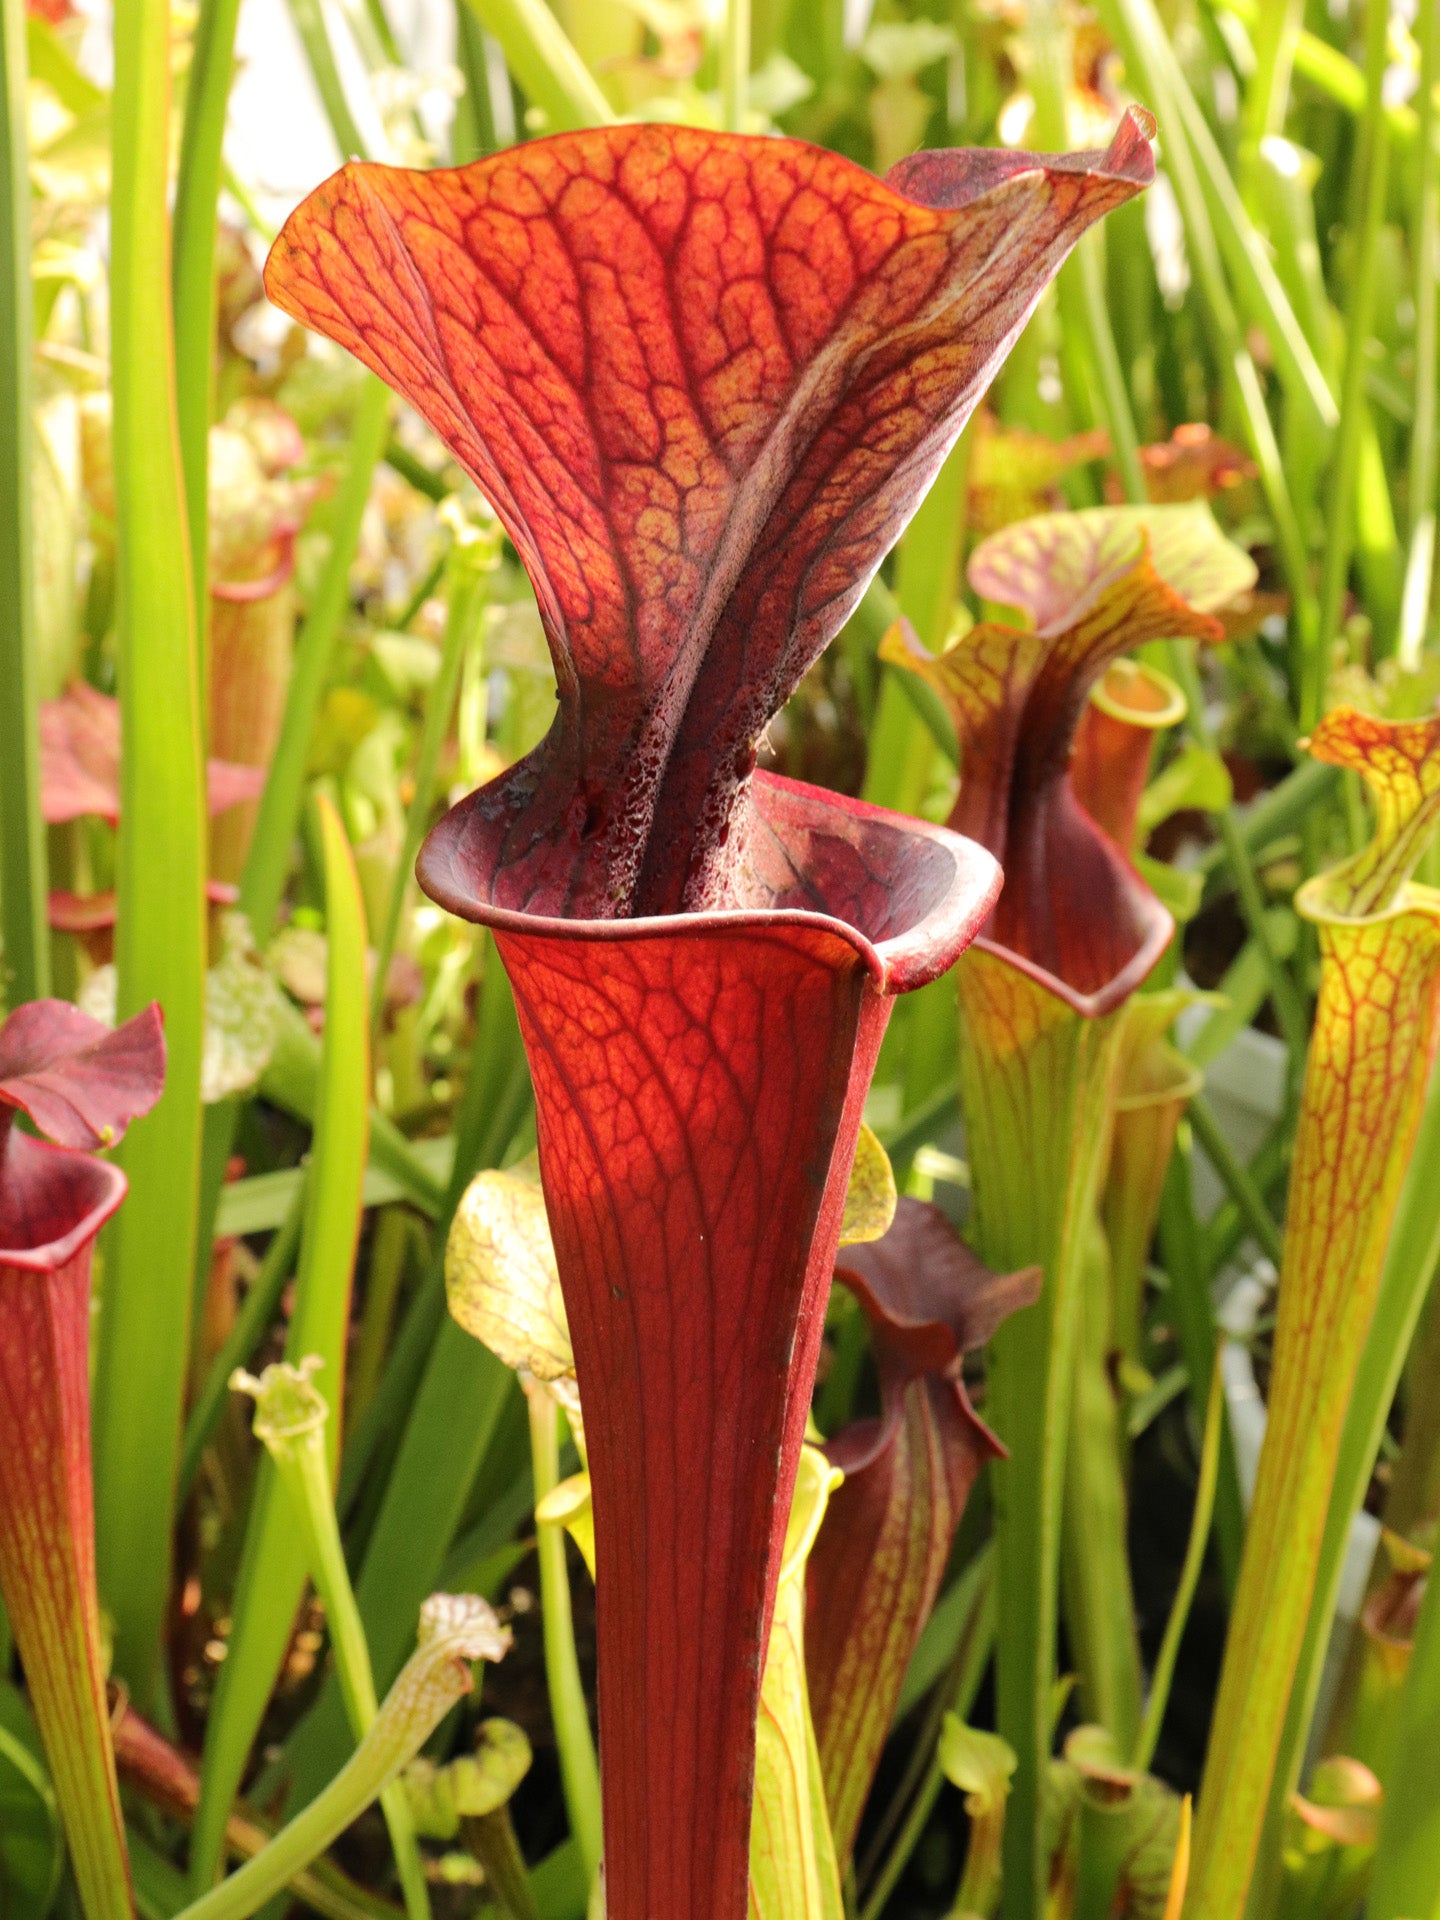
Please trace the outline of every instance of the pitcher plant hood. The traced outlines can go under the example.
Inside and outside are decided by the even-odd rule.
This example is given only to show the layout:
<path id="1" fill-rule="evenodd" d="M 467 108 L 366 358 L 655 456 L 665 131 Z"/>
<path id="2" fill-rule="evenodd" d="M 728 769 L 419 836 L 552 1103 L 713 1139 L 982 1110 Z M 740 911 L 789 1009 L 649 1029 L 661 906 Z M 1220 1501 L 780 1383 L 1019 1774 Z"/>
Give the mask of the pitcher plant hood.
<path id="1" fill-rule="evenodd" d="M 1006 886 L 982 940 L 1081 1013 L 1097 1016 L 1118 1006 L 1151 972 L 1173 933 L 1173 921 L 1122 851 L 1079 802 L 1072 777 L 1072 751 L 1093 690 L 1114 661 L 1147 641 L 1187 637 L 1215 641 L 1225 632 L 1213 613 L 1253 584 L 1256 570 L 1249 557 L 1225 539 L 1203 503 L 1175 507 L 1109 508 L 1041 515 L 1008 527 L 979 544 L 968 565 L 970 583 L 982 600 L 1021 612 L 1025 625 L 987 618 L 935 657 L 897 632 L 887 635 L 882 654 L 930 680 L 953 712 L 960 743 L 962 778 L 949 825 L 986 845 L 1006 867 Z"/>
<path id="2" fill-rule="evenodd" d="M 94 1239 L 125 1198 L 126 1182 L 120 1170 L 91 1157 L 91 1150 L 114 1144 L 159 1099 L 165 1071 L 160 1009 L 153 1005 L 113 1032 L 62 1000 L 23 1003 L 0 1027 L 0 1588 L 13 1629 L 66 1832 L 75 1878 L 87 1920 L 129 1920 L 132 1911 L 128 1864 L 109 1729 L 95 1572 L 89 1397 L 90 1274 Z M 51 1139 L 39 1140 L 12 1125 L 18 1110 Z"/>
<path id="3" fill-rule="evenodd" d="M 594 919 L 724 904 L 746 839 L 743 802 L 761 731 L 844 621 L 905 524 L 1043 290 L 1082 231 L 1153 177 L 1146 123 L 1130 112 L 1107 152 L 1065 156 L 959 151 L 914 155 L 882 182 L 852 163 L 799 142 L 657 126 L 619 126 L 536 141 L 458 170 L 426 174 L 352 163 L 309 197 L 288 221 L 267 264 L 266 290 L 278 306 L 347 347 L 413 403 L 492 502 L 532 579 L 558 677 L 559 713 L 545 742 L 478 800 L 499 842 L 494 904 Z"/>
<path id="4" fill-rule="evenodd" d="M 411 401 L 490 500 L 531 577 L 555 668 L 559 710 L 542 745 L 442 820 L 421 853 L 420 881 L 444 907 L 491 926 L 512 984 L 536 1090 L 539 1163 L 585 1412 L 595 1523 L 606 1895 L 611 1920 L 739 1920 L 745 1912 L 759 1684 L 850 1167 L 890 997 L 945 973 L 994 906 L 1000 875 L 992 854 L 959 835 L 754 770 L 762 731 L 860 599 L 1059 264 L 1087 226 L 1153 177 L 1146 119 L 1129 113 L 1107 152 L 1069 156 L 956 152 L 915 156 L 884 180 L 800 142 L 640 124 L 557 135 L 447 173 L 348 165 L 291 215 L 266 268 L 271 299 L 349 349 Z"/>

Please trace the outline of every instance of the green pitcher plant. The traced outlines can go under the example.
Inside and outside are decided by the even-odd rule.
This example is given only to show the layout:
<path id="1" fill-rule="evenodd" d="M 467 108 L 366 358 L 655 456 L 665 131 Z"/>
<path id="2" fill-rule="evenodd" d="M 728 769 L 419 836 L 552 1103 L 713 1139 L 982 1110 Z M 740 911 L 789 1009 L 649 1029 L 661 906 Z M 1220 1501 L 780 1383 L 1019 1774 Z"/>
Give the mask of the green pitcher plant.
<path id="1" fill-rule="evenodd" d="M 957 975 L 961 1013 L 961 1094 L 974 1187 L 977 1249 L 996 1270 L 1039 1263 L 1045 1280 L 1038 1305 L 1008 1322 L 990 1346 L 988 1413 L 1009 1456 L 996 1464 L 999 1730 L 1017 1755 L 1006 1841 L 1006 1912 L 1036 1920 L 1043 1908 L 1046 1868 L 1040 1800 L 1050 1745 L 1066 1446 L 1089 1242 L 1109 1157 L 1127 1002 L 1160 961 L 1175 923 L 1124 854 L 1077 803 L 1068 768 L 1090 691 L 1119 656 L 1158 638 L 1221 638 L 1214 611 L 1254 584 L 1254 564 L 1221 535 L 1205 505 L 1184 507 L 1102 509 L 1023 520 L 981 542 L 969 561 L 970 584 L 989 602 L 1021 610 L 1026 626 L 984 620 L 933 657 L 897 631 L 886 637 L 885 657 L 925 677 L 947 703 L 960 741 L 961 782 L 950 824 L 987 844 L 1004 863 L 1007 881 L 991 920 Z"/>
<path id="2" fill-rule="evenodd" d="M 1292 1169 L 1268 1420 L 1198 1808 L 1190 1908 L 1198 1920 L 1227 1920 L 1243 1911 L 1305 1627 L 1348 1399 L 1379 1284 L 1385 1249 L 1436 1048 L 1440 937 L 1435 893 L 1412 879 L 1440 816 L 1440 720 L 1387 721 L 1340 707 L 1327 714 L 1309 740 L 1312 755 L 1360 776 L 1374 800 L 1375 836 L 1358 854 L 1300 889 L 1296 909 L 1319 929 L 1321 978 Z"/>

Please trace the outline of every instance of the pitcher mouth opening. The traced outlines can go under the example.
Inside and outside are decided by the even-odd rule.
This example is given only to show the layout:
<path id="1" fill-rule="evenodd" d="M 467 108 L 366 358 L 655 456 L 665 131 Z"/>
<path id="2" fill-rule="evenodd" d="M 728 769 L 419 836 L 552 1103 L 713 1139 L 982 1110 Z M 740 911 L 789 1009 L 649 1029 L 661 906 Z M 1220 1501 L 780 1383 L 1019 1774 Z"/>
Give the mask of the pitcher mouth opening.
<path id="1" fill-rule="evenodd" d="M 119 1168 L 85 1154 L 21 1134 L 12 1125 L 2 1146 L 6 1176 L 0 1183 L 0 1266 L 43 1274 L 57 1270 L 74 1258 L 117 1210 L 127 1191 L 127 1180 Z"/>
<path id="2" fill-rule="evenodd" d="M 1099 1019 L 1115 1011 L 1146 982 L 1166 951 L 1175 935 L 1175 922 L 1167 909 L 1156 899 L 1144 926 L 1141 942 L 1126 961 L 1109 979 L 1091 991 L 1082 991 L 1052 971 L 1009 946 L 982 933 L 972 943 L 973 950 L 989 954 L 1027 977 L 1083 1018 Z"/>
<path id="3" fill-rule="evenodd" d="M 609 919 L 578 918 L 496 898 L 501 875 L 500 844 L 505 824 L 505 788 L 515 769 L 460 802 L 431 830 L 417 862 L 417 878 L 426 894 L 456 916 L 516 935 L 598 941 L 699 937 L 727 930 L 799 925 L 831 931 L 857 951 L 882 992 L 902 992 L 925 984 L 946 972 L 986 919 L 1000 893 L 1001 868 L 978 843 L 946 829 L 771 773 L 752 776 L 732 906 L 670 915 Z"/>

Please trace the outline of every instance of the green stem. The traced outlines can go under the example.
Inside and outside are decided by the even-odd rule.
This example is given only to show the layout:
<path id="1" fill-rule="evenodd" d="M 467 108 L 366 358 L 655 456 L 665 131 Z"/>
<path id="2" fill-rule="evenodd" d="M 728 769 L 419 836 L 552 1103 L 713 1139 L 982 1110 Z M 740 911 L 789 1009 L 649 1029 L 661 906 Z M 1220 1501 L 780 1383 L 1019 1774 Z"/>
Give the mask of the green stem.
<path id="1" fill-rule="evenodd" d="M 1339 782 L 1339 770 L 1323 762 L 1306 759 L 1265 795 L 1233 815 L 1239 836 L 1239 852 L 1251 860 L 1275 842 L 1296 831 L 1308 816 L 1326 803 Z M 1231 846 L 1223 838 L 1205 850 L 1196 864 L 1207 880 L 1202 898 L 1206 904 L 1217 897 L 1231 871 Z"/>
<path id="2" fill-rule="evenodd" d="M 251 1359 L 271 1323 L 294 1264 L 304 1215 L 306 1170 L 302 1169 L 287 1214 L 272 1240 L 228 1336 L 211 1363 L 187 1419 L 182 1440 L 177 1504 L 183 1505 L 190 1492 L 205 1451 L 224 1406 L 232 1373 Z"/>
<path id="3" fill-rule="evenodd" d="M 1195 1135 L 1218 1176 L 1235 1203 L 1265 1255 L 1278 1266 L 1283 1252 L 1282 1235 L 1248 1170 L 1235 1153 L 1203 1095 L 1196 1092 L 1191 1098 L 1188 1109 Z"/>
<path id="4" fill-rule="evenodd" d="M 184 1909 L 180 1920 L 247 1920 L 325 1850 L 412 1760 L 453 1705 L 472 1689 L 469 1661 L 499 1658 L 509 1642 L 487 1605 L 474 1596 L 435 1596 L 422 1611 L 419 1645 L 395 1683 L 354 1755 L 322 1792 L 247 1864 Z"/>
<path id="5" fill-rule="evenodd" d="M 191 554 L 196 633 L 205 635 L 209 610 L 208 567 L 208 437 L 214 402 L 215 340 L 218 303 L 215 269 L 216 217 L 239 0 L 202 0 L 196 23 L 174 204 L 173 296 L 179 429 L 189 525 L 194 532 Z"/>
<path id="6" fill-rule="evenodd" d="M 910 621 L 924 645 L 935 652 L 943 644 L 955 602 L 963 549 L 970 439 L 968 431 L 957 440 L 898 548 L 894 594 L 874 580 L 858 612 L 877 646 L 886 629 L 902 616 Z M 945 714 L 938 696 L 918 675 L 884 669 L 876 709 L 867 737 L 867 759 L 863 795 L 868 802 L 903 812 L 920 813 L 927 792 L 934 745 L 941 739 L 924 706 L 914 700 L 911 683 L 926 687 L 935 708 Z M 955 730 L 944 716 L 952 742 Z"/>
<path id="7" fill-rule="evenodd" d="M 996 1592 L 992 1566 L 988 1558 L 982 1576 L 977 1580 L 954 1660 L 951 1664 L 952 1684 L 936 1723 L 936 1737 L 947 1705 L 963 1722 L 971 1711 L 994 1646 L 996 1629 Z M 891 1847 L 868 1890 L 859 1920 L 879 1920 L 929 1821 L 936 1800 L 946 1779 L 933 1740 L 931 1755 L 921 1783 Z"/>
<path id="8" fill-rule="evenodd" d="M 965 1863 L 951 1910 L 952 1920 L 966 1920 L 970 1916 L 987 1917 L 994 1912 L 1001 1889 L 1003 1842 L 1007 1807 L 1006 1798 L 1001 1794 L 994 1805 L 971 1815 Z"/>
<path id="9" fill-rule="evenodd" d="M 310 70 L 343 161 L 367 157 L 366 145 L 352 114 L 332 48 L 320 0 L 289 0 L 291 16 L 302 44 Z"/>
<path id="10" fill-rule="evenodd" d="M 1206 1280 L 1211 1280 L 1233 1260 L 1249 1229 L 1244 1214 L 1233 1199 L 1227 1199 L 1219 1205 L 1201 1232 L 1201 1269 Z M 1282 1189 L 1288 1168 L 1290 1121 L 1282 1112 L 1247 1168 L 1251 1182 L 1271 1212 L 1269 1195 Z"/>
<path id="11" fill-rule="evenodd" d="M 1294 72 L 1345 111 L 1359 118 L 1366 106 L 1366 83 L 1363 71 L 1341 51 L 1311 32 L 1303 31 L 1297 37 L 1294 52 Z M 1418 118 L 1414 109 L 1401 103 L 1384 109 L 1394 139 L 1407 148 L 1415 145 L 1418 138 Z M 1212 0 L 1212 5 L 1241 21 L 1253 34 L 1258 28 L 1261 16 L 1260 0 Z"/>
<path id="12" fill-rule="evenodd" d="M 612 123 L 615 116 L 601 89 L 545 0 L 467 0 L 475 15 L 502 48 L 509 68 L 528 99 L 546 115 L 547 132 L 566 131 Z"/>
<path id="13" fill-rule="evenodd" d="M 486 1815 L 462 1818 L 459 1836 L 485 1872 L 486 1882 L 494 1895 L 503 1920 L 539 1920 L 539 1911 L 507 1804 Z"/>
<path id="14" fill-rule="evenodd" d="M 298 1368 L 279 1363 L 258 1379 L 238 1372 L 230 1383 L 256 1396 L 255 1430 L 266 1446 L 303 1525 L 313 1581 L 325 1611 L 342 1696 L 356 1742 L 362 1741 L 377 1719 L 378 1703 L 367 1644 L 350 1580 L 335 1513 L 324 1433 L 329 1407 L 309 1378 L 314 1369 L 303 1360 Z M 412 1812 L 402 1784 L 394 1781 L 380 1796 L 395 1855 L 409 1920 L 428 1920 L 430 1907 Z"/>
<path id="15" fill-rule="evenodd" d="M 241 884 L 240 909 L 247 914 L 258 941 L 263 944 L 271 935 L 284 889 L 302 805 L 308 753 L 334 647 L 349 600 L 349 579 L 374 470 L 387 436 L 391 397 L 383 383 L 367 374 L 351 430 L 350 463 L 335 504 L 328 558 L 297 641 L 281 733 L 259 807 L 252 844 Z"/>
<path id="16" fill-rule="evenodd" d="M 1192 1410 L 1197 1422 L 1208 1426 L 1208 1403 L 1201 1399 L 1202 1385 L 1214 1372 L 1219 1344 L 1208 1277 L 1200 1262 L 1200 1231 L 1193 1206 L 1192 1147 L 1188 1122 L 1182 1122 L 1163 1191 L 1158 1224 L 1160 1252 L 1171 1283 L 1170 1304 L 1181 1353 L 1187 1372 Z M 1237 1580 L 1246 1525 L 1232 1438 L 1222 1411 L 1221 1456 L 1215 1510 L 1216 1536 L 1226 1592 L 1232 1595 Z"/>
<path id="17" fill-rule="evenodd" d="M 1405 1383 L 1404 1431 L 1399 1458 L 1395 1461 L 1381 1516 L 1382 1526 L 1407 1538 L 1424 1538 L 1423 1531 L 1440 1513 L 1440 1288 L 1435 1287 L 1433 1261 L 1428 1285 L 1415 1273 L 1426 1302 L 1408 1339 L 1401 1370 Z M 1409 1183 L 1389 1255 L 1394 1256 L 1410 1207 Z M 1434 1158 L 1427 1162 L 1417 1155 L 1412 1164 L 1416 1169 L 1437 1164 Z M 1377 1308 L 1377 1324 L 1386 1299 L 1382 1281 L 1382 1296 Z M 1423 1250 L 1440 1260 L 1440 1246 Z"/>
<path id="18" fill-rule="evenodd" d="M 919 675 L 885 668 L 882 672 L 882 687 L 893 679 L 923 721 L 938 750 L 952 767 L 958 766 L 959 752 L 955 726 L 938 692 Z M 901 614 L 899 600 L 878 576 L 868 586 L 845 631 L 856 636 L 856 652 L 862 649 L 871 661 L 883 635 Z"/>
<path id="19" fill-rule="evenodd" d="M 377 947 L 370 1013 L 372 1040 L 378 1035 L 385 1004 L 387 978 L 416 856 L 430 820 L 440 755 L 450 726 L 467 647 L 474 635 L 487 590 L 487 575 L 498 559 L 498 538 L 483 537 L 484 554 L 476 548 L 457 546 L 452 552 L 449 567 L 448 609 L 439 672 L 429 692 L 414 776 L 414 793 L 407 813 L 402 846 Z"/>
<path id="20" fill-rule="evenodd" d="M 547 1685 L 559 1752 L 564 1793 L 572 1831 L 579 1845 L 588 1878 L 592 1883 L 601 1858 L 602 1838 L 598 1764 L 575 1647 L 564 1528 L 560 1522 L 536 1522 Z M 527 1388 L 536 1505 L 559 1483 L 558 1407 L 542 1386 Z"/>
<path id="21" fill-rule="evenodd" d="M 117 1017 L 121 1021 L 158 998 L 166 1022 L 166 1091 L 156 1111 L 132 1128 L 121 1151 L 131 1194 L 110 1236 L 95 1385 L 97 1545 L 100 1582 L 116 1624 L 116 1667 L 142 1703 L 152 1697 L 169 1586 L 173 1506 L 193 1282 L 201 1140 L 200 1084 L 207 949 L 205 878 L 207 836 L 199 681 L 185 496 L 180 468 L 172 325 L 167 184 L 171 44 L 168 0 L 127 0 L 115 18 L 110 296 L 117 549 L 116 630 L 122 736 L 121 803 L 117 861 Z"/>
<path id="22" fill-rule="evenodd" d="M 32 453 L 32 291 L 30 273 L 31 223 L 27 130 L 26 12 L 21 0 L 4 0 L 0 15 L 0 469 L 9 477 L 0 499 L 0 687 L 0 842 L 0 1003 L 13 1006 L 49 993 L 49 942 L 46 907 L 46 850 L 39 795 L 36 648 L 31 487 Z"/>
<path id="23" fill-rule="evenodd" d="M 1109 1363 L 1114 1346 L 1113 1281 L 1105 1235 L 1096 1220 L 1089 1235 L 1072 1390 L 1070 1438 L 1066 1453 L 1062 1562 L 1062 1594 L 1070 1660 L 1078 1671 L 1084 1718 L 1106 1728 L 1120 1751 L 1128 1751 L 1139 1736 L 1143 1683 L 1128 1553 L 1128 1509 L 1120 1416 Z"/>
<path id="24" fill-rule="evenodd" d="M 352 1287 L 367 1152 L 369 1069 L 363 901 L 351 851 L 335 808 L 318 795 L 315 810 L 324 869 L 327 957 L 325 1016 L 298 1269 L 285 1353 L 291 1363 L 319 1354 L 336 1382 L 337 1401 L 342 1400 Z M 191 1852 L 191 1878 L 197 1890 L 209 1885 L 223 1857 L 225 1819 L 276 1680 L 308 1574 L 307 1557 L 292 1523 L 272 1465 L 264 1460 L 252 1494 L 232 1597 L 230 1639 L 207 1718 L 200 1802 Z M 339 1446 L 338 1419 L 326 1435 L 333 1473 Z"/>
<path id="25" fill-rule="evenodd" d="M 1440 63 L 1440 11 L 1431 0 L 1421 0 L 1418 25 L 1421 53 L 1419 100 L 1420 146 L 1420 182 L 1413 213 L 1411 243 L 1414 279 L 1416 373 L 1409 464 L 1409 523 L 1410 537 L 1398 647 L 1402 667 L 1417 668 L 1429 616 L 1435 537 L 1437 373 L 1437 284 L 1440 280 L 1440 147 L 1436 143 L 1435 82 Z"/>
<path id="26" fill-rule="evenodd" d="M 1123 368 L 1111 323 L 1105 279 L 1105 241 L 1102 229 L 1094 228 L 1081 237 L 1074 257 L 1081 281 L 1095 374 L 1120 480 L 1128 502 L 1143 505 L 1148 496 L 1139 450 L 1139 439 Z"/>
<path id="27" fill-rule="evenodd" d="M 1260 11 L 1255 26 L 1254 44 L 1256 65 L 1246 89 L 1243 117 L 1241 164 L 1242 179 L 1253 192 L 1254 173 L 1259 164 L 1260 146 L 1267 135 L 1282 133 L 1288 104 L 1296 45 L 1304 20 L 1304 0 L 1283 0 Z"/>
<path id="28" fill-rule="evenodd" d="M 1319 721 L 1330 654 L 1339 635 L 1354 540 L 1354 506 L 1365 424 L 1364 384 L 1377 288 L 1377 264 L 1383 227 L 1388 181 L 1389 127 L 1383 111 L 1383 89 L 1387 62 L 1388 0 L 1369 0 L 1366 35 L 1367 105 L 1361 127 L 1363 217 L 1356 243 L 1354 274 L 1346 319 L 1340 426 L 1331 475 L 1329 513 L 1320 598 L 1319 640 L 1300 691 L 1299 719 L 1303 731 Z"/>
<path id="29" fill-rule="evenodd" d="M 1218 1357 L 1211 1374 L 1200 1461 L 1200 1467 L 1190 1532 L 1178 1585 L 1156 1660 L 1142 1724 L 1131 1764 L 1141 1774 L 1149 1769 L 1161 1731 L 1178 1654 L 1201 1571 L 1210 1530 L 1219 1475 L 1224 1416 L 1223 1376 Z"/>
<path id="30" fill-rule="evenodd" d="M 751 53 L 751 0 L 725 0 L 725 8 L 721 57 L 721 88 L 723 125 L 727 131 L 744 132 L 748 109 L 748 87 Z"/>
<path id="31" fill-rule="evenodd" d="M 1210 169 L 1198 163 L 1189 141 L 1198 112 L 1148 0 L 1105 0 L 1102 12 L 1133 73 L 1142 81 L 1165 133 L 1167 165 L 1184 218 L 1192 264 L 1214 333 L 1216 358 L 1243 425 L 1274 522 L 1281 562 L 1293 600 L 1295 626 L 1304 649 L 1312 648 L 1316 618 L 1306 550 L 1261 386 L 1227 282 L 1202 178 Z M 1297 361 L 1292 370 L 1310 411 L 1333 421 L 1334 403 L 1317 367 L 1313 380 Z M 1310 367 L 1315 363 L 1287 303 L 1283 303 Z M 1218 154 L 1213 155 L 1215 170 L 1230 179 Z M 1182 99 L 1188 99 L 1189 115 L 1182 113 Z"/>
<path id="32" fill-rule="evenodd" d="M 406 1208 L 391 1206 L 379 1211 L 374 1223 L 362 1318 L 347 1390 L 347 1423 L 353 1423 L 373 1398 L 391 1344 L 400 1289 L 410 1264 L 410 1252 L 419 1227 Z"/>
<path id="33" fill-rule="evenodd" d="M 1264 962 L 1275 1010 L 1289 1053 L 1292 1076 L 1301 1072 L 1309 1043 L 1309 1022 L 1301 996 L 1287 967 L 1277 952 L 1266 917 L 1265 904 L 1249 846 L 1233 807 L 1226 807 L 1218 816 L 1219 831 L 1236 884 L 1246 925 Z M 1171 668 L 1187 699 L 1186 727 L 1198 745 L 1213 753 L 1216 744 L 1208 719 L 1193 645 L 1180 641 L 1170 648 Z"/>
<path id="34" fill-rule="evenodd" d="M 1009 1455 L 994 1465 L 998 1605 L 997 1726 L 1017 1760 L 1006 1832 L 1004 1905 L 1008 1920 L 1035 1920 L 1044 1910 L 1048 1861 L 1044 1858 L 1042 1796 L 1051 1748 L 1065 1462 L 1087 1244 L 1111 1137 L 1120 1027 L 1118 1013 L 1086 1019 L 996 952 L 976 948 L 959 965 L 962 1103 L 971 1158 L 978 1250 L 997 1272 L 1038 1262 L 1045 1276 L 1039 1303 L 1007 1320 L 990 1341 L 987 1412 Z"/>

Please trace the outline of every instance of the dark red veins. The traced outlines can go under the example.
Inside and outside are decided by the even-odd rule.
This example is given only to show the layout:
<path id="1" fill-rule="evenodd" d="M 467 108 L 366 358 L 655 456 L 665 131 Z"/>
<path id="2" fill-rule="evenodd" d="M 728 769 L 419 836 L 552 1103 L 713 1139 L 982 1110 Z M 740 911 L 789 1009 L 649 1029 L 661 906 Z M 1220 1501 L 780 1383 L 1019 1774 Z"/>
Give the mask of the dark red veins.
<path id="1" fill-rule="evenodd" d="M 291 216 L 266 269 L 274 301 L 350 349 L 415 404 L 495 505 L 531 576 L 554 659 L 560 699 L 555 728 L 502 795 L 505 847 L 493 903 L 583 918 L 725 906 L 746 835 L 736 831 L 761 730 L 841 624 L 906 522 L 1046 283 L 1086 225 L 1145 185 L 1154 169 L 1139 122 L 1127 119 L 1107 156 L 928 154 L 882 183 L 845 160 L 798 143 L 652 126 L 615 127 L 534 142 L 461 170 L 424 175 L 357 163 L 340 171 Z"/>

